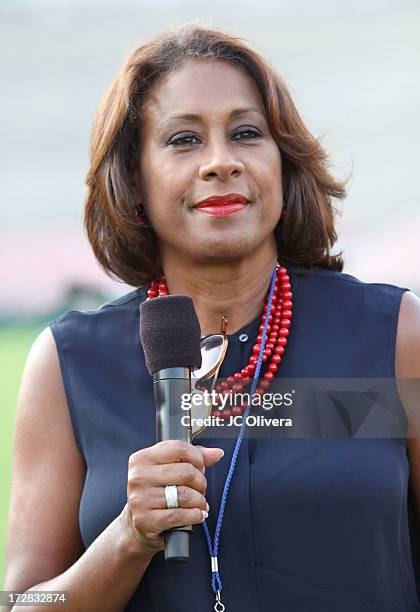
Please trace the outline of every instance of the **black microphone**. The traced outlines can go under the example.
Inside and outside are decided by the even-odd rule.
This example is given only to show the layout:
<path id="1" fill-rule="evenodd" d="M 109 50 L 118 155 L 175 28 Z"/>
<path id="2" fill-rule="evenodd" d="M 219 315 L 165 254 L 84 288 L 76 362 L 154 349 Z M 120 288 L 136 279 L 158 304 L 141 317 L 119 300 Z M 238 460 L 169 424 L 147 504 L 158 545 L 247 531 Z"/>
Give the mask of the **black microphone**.
<path id="1" fill-rule="evenodd" d="M 191 298 L 183 295 L 171 295 L 145 301 L 140 304 L 140 337 L 148 370 L 153 377 L 156 412 L 156 442 L 173 439 L 191 441 L 191 427 L 182 424 L 182 417 L 191 414 L 182 408 L 182 394 L 191 394 L 191 369 L 201 368 L 201 353 L 200 349 L 201 331 L 199 321 Z M 172 528 L 163 532 L 165 545 L 165 561 L 177 562 L 189 560 L 189 538 L 193 530 L 191 525 Z"/>

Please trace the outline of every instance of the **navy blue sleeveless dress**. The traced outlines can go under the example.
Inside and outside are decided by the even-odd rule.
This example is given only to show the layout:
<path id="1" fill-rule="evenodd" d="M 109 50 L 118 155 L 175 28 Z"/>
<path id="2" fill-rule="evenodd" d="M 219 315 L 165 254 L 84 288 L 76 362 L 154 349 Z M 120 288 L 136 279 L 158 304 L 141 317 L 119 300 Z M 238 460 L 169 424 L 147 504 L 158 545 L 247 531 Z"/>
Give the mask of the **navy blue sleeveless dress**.
<path id="1" fill-rule="evenodd" d="M 223 586 L 222 597 L 227 612 L 408 612 L 420 611 L 414 568 L 416 561 L 411 534 L 408 489 L 409 468 L 405 437 L 323 437 L 277 438 L 245 436 L 240 448 L 226 507 L 219 546 L 219 570 Z M 155 442 L 155 415 L 152 380 L 147 370 L 138 331 L 140 301 L 146 299 L 146 289 L 139 288 L 92 311 L 69 311 L 49 324 L 57 346 L 68 405 L 77 444 L 86 461 L 87 473 L 80 505 L 80 530 L 86 549 L 122 510 L 126 502 L 128 455 Z M 284 360 L 275 376 L 287 378 L 393 378 L 397 321 L 402 294 L 407 289 L 383 283 L 365 283 L 350 275 L 314 267 L 308 271 L 287 262 L 293 293 L 293 320 Z M 209 553 L 202 523 L 197 525 L 191 538 L 190 562 L 179 564 L 165 564 L 163 552 L 156 553 L 126 608 L 130 612 L 201 612 L 214 610 Z M 213 537 L 223 487 L 235 442 L 234 437 L 208 438 L 204 429 L 193 443 L 224 447 L 225 455 L 216 465 L 206 469 L 207 493 L 210 511 L 207 523 Z M 220 375 L 229 376 L 246 365 L 257 336 L 260 316 L 229 337 L 229 348 Z M 404 409 L 398 400 L 394 408 L 406 425 Z"/>

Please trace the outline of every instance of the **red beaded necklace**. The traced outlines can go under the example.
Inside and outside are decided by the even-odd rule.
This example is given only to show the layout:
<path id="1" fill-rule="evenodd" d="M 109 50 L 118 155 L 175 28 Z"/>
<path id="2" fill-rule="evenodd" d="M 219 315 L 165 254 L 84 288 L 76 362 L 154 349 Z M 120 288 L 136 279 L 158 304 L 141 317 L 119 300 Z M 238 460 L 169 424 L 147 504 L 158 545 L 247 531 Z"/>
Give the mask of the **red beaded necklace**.
<path id="1" fill-rule="evenodd" d="M 292 315 L 292 294 L 290 280 L 286 267 L 278 265 L 277 274 L 272 300 L 271 311 L 266 331 L 267 338 L 262 359 L 263 363 L 268 362 L 267 369 L 260 379 L 259 385 L 254 392 L 261 395 L 267 392 L 282 360 L 288 340 L 289 331 Z M 243 369 L 229 377 L 215 387 L 216 392 L 226 395 L 234 393 L 243 393 L 244 387 L 251 383 L 251 378 L 255 373 L 266 315 L 269 295 L 268 290 L 265 297 L 265 304 L 257 338 L 247 365 Z M 147 299 L 170 295 L 164 274 L 158 279 L 152 281 L 151 286 L 147 293 Z M 245 403 L 239 406 L 227 407 L 220 411 L 217 406 L 213 408 L 213 412 L 219 416 L 226 419 L 231 416 L 242 415 L 249 404 Z"/>

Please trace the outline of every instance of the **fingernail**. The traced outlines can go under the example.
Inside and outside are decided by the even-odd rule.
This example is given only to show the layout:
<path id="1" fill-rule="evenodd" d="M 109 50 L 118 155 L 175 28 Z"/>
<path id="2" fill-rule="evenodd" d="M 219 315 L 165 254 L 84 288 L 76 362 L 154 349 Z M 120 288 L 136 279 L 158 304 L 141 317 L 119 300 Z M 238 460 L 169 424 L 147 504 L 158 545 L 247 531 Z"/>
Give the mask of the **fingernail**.
<path id="1" fill-rule="evenodd" d="M 203 518 L 202 520 L 203 522 L 206 518 L 207 520 L 208 514 L 208 512 L 203 510 L 202 511 Z"/>
<path id="2" fill-rule="evenodd" d="M 224 455 L 224 450 L 219 448 L 216 449 L 219 451 L 220 457 L 221 459 Z"/>
<path id="3" fill-rule="evenodd" d="M 208 513 L 209 510 L 209 505 L 206 501 L 206 509 Z"/>

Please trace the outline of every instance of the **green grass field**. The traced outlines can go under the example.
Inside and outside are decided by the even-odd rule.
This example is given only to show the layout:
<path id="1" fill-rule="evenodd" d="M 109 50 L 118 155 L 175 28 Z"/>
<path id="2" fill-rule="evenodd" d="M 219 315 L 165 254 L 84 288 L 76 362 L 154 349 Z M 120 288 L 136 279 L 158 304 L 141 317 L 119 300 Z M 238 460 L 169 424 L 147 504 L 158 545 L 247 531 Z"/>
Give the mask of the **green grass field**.
<path id="1" fill-rule="evenodd" d="M 29 348 L 45 324 L 26 326 L 14 326 L 0 329 L 0 379 L 1 383 L 0 404 L 1 423 L 0 430 L 0 482 L 1 486 L 0 505 L 0 585 L 3 585 L 4 573 L 4 561 L 6 538 L 7 522 L 11 477 L 11 457 L 15 417 L 16 403 L 23 369 Z"/>

